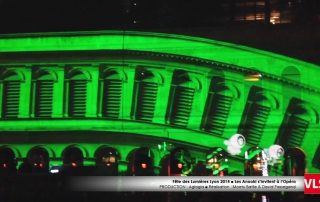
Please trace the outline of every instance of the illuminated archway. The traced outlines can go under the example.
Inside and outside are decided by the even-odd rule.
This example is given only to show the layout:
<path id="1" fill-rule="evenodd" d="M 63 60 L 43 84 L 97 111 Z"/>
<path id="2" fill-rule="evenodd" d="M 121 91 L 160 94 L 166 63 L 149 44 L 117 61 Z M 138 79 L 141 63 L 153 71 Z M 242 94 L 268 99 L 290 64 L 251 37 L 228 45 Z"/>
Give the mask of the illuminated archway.
<path id="1" fill-rule="evenodd" d="M 96 158 L 96 162 L 97 164 L 103 162 L 105 162 L 118 163 L 121 158 L 120 153 L 114 148 L 107 145 L 102 145 L 95 151 L 94 156 Z"/>
<path id="2" fill-rule="evenodd" d="M 88 156 L 88 152 L 85 149 L 85 148 L 79 145 L 71 145 L 64 149 L 61 155 L 63 158 L 63 163 L 66 165 L 76 166 L 80 165 L 80 166 L 84 164 L 84 158 Z"/>
<path id="3" fill-rule="evenodd" d="M 0 147 L 0 151 L 2 151 L 4 149 L 10 149 L 13 153 L 15 158 L 20 158 L 21 157 L 21 153 L 20 152 L 17 148 L 10 145 L 4 145 Z"/>
<path id="4" fill-rule="evenodd" d="M 39 152 L 42 151 L 43 153 L 47 153 L 48 155 L 48 157 L 53 158 L 57 157 L 56 156 L 53 150 L 49 147 L 45 145 L 37 145 L 30 149 L 27 155 L 27 157 L 31 157 L 29 156 L 35 151 Z"/>

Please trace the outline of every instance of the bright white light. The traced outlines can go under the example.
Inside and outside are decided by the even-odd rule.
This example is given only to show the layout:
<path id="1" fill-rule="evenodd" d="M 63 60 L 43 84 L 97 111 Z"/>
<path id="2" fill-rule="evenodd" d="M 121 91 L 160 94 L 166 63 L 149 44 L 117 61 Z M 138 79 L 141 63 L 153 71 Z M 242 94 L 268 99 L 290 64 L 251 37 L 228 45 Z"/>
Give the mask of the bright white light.
<path id="1" fill-rule="evenodd" d="M 268 165 L 267 156 L 265 152 L 263 150 L 262 152 L 263 165 L 262 172 L 263 177 L 264 176 L 268 176 Z"/>
<path id="2" fill-rule="evenodd" d="M 241 153 L 241 148 L 244 147 L 246 142 L 245 137 L 240 134 L 234 134 L 229 140 L 225 140 L 224 143 L 227 147 L 228 152 L 232 155 L 237 155 Z"/>
<path id="3" fill-rule="evenodd" d="M 268 151 L 270 158 L 277 160 L 281 158 L 284 154 L 284 149 L 279 145 L 272 145 L 269 149 Z"/>
<path id="4" fill-rule="evenodd" d="M 279 160 L 283 157 L 284 153 L 284 149 L 279 145 L 273 145 L 268 149 L 264 149 L 264 150 L 267 154 L 270 166 L 271 165 L 276 165 L 280 163 L 281 161 Z"/>
<path id="5" fill-rule="evenodd" d="M 49 171 L 52 173 L 58 173 L 60 171 L 58 169 L 54 169 Z"/>

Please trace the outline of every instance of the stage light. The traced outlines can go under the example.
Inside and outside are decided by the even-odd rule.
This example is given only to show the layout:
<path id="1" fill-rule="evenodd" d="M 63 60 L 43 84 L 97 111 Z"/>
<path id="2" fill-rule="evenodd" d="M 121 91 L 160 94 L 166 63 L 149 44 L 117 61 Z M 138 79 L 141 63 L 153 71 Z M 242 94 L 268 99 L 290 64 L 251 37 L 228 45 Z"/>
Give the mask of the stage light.
<path id="1" fill-rule="evenodd" d="M 248 176 L 268 176 L 268 158 L 266 152 L 262 149 L 258 147 L 252 147 L 246 151 L 245 154 L 245 160 L 246 158 L 245 165 L 245 174 Z"/>
<path id="2" fill-rule="evenodd" d="M 228 154 L 225 150 L 219 147 L 215 147 L 215 148 L 210 149 L 207 154 L 206 168 L 207 168 L 209 173 L 206 174 L 217 176 L 224 176 L 228 174 L 228 159 L 227 161 Z"/>
<path id="3" fill-rule="evenodd" d="M 76 167 L 77 166 L 76 163 L 72 163 L 72 167 Z"/>
<path id="4" fill-rule="evenodd" d="M 262 76 L 261 74 L 250 74 L 245 76 L 245 81 L 259 81 Z"/>
<path id="5" fill-rule="evenodd" d="M 146 167 L 148 166 L 144 163 L 140 165 L 142 166 L 141 167 L 144 169 L 148 168 Z"/>
<path id="6" fill-rule="evenodd" d="M 180 163 L 178 163 L 178 168 L 181 169 L 182 169 L 183 165 Z"/>
<path id="7" fill-rule="evenodd" d="M 245 146 L 246 142 L 245 137 L 243 135 L 239 134 L 234 134 L 229 140 L 225 140 L 224 143 L 227 147 L 227 151 L 232 155 L 239 155 L 241 152 L 241 148 L 243 148 Z"/>
<path id="8" fill-rule="evenodd" d="M 108 166 L 111 166 L 111 164 L 109 163 L 105 164 Z"/>
<path id="9" fill-rule="evenodd" d="M 6 168 L 8 166 L 5 164 L 3 164 L 3 167 Z"/>

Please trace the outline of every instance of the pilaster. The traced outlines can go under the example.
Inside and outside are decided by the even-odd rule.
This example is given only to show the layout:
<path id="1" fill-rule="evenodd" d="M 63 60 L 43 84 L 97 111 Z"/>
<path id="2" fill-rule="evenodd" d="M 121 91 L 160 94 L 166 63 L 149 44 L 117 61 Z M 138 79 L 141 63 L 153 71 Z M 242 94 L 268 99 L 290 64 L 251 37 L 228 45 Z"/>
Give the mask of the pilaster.
<path id="1" fill-rule="evenodd" d="M 170 94 L 171 88 L 172 79 L 173 75 L 173 70 L 171 69 L 167 69 L 163 75 L 164 79 L 164 81 L 163 85 L 159 86 L 158 93 L 156 101 L 156 105 L 155 110 L 153 122 L 155 123 L 164 124 L 166 123 L 166 116 L 168 105 L 170 104 L 169 101 Z"/>
<path id="2" fill-rule="evenodd" d="M 65 100 L 65 66 L 63 65 L 61 65 L 56 69 L 57 79 L 58 77 L 57 81 L 54 82 L 53 91 L 53 112 L 52 117 L 57 118 L 67 117 L 67 111 L 65 111 L 65 104 L 64 106 Z"/>
<path id="3" fill-rule="evenodd" d="M 98 113 L 98 102 L 99 84 L 99 64 L 93 64 L 91 68 L 88 69 L 89 72 L 90 70 L 91 76 L 92 76 L 90 81 L 88 81 L 87 86 L 87 92 L 86 113 L 86 117 L 97 117 Z"/>
<path id="4" fill-rule="evenodd" d="M 202 88 L 198 90 L 196 90 L 193 102 L 192 109 L 190 115 L 188 126 L 188 128 L 195 129 L 193 130 L 198 130 L 200 129 L 202 120 L 206 105 L 207 98 L 209 93 L 211 80 L 212 77 L 205 77 L 205 78 L 201 83 Z"/>
<path id="5" fill-rule="evenodd" d="M 134 92 L 135 74 L 136 66 L 134 65 L 129 65 L 125 70 L 126 75 L 127 73 L 127 82 L 123 84 L 122 98 L 121 103 L 121 109 L 120 111 L 121 115 L 120 115 L 122 119 L 126 119 L 129 120 L 131 119 L 131 115 L 132 103 Z"/>
<path id="6" fill-rule="evenodd" d="M 31 96 L 30 96 L 32 93 L 31 89 L 32 83 L 32 66 L 29 65 L 22 69 L 22 70 L 25 77 L 25 80 L 21 82 L 20 91 L 20 97 L 19 114 L 18 118 L 30 118 L 31 113 L 30 115 Z"/>

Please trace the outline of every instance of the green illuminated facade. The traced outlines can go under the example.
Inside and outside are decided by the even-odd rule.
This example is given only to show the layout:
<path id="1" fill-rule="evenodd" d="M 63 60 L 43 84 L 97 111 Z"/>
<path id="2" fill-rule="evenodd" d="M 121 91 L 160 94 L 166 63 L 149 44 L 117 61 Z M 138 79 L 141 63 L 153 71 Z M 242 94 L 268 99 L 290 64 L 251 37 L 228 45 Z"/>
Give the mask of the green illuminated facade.
<path id="1" fill-rule="evenodd" d="M 166 142 L 187 148 L 197 160 L 204 160 L 206 152 L 213 147 L 227 148 L 223 142 L 238 133 L 246 137 L 247 145 L 241 149 L 241 154 L 230 159 L 231 170 L 243 170 L 243 155 L 247 148 L 254 146 L 267 148 L 276 143 L 285 148 L 296 146 L 301 148 L 306 152 L 309 172 L 317 172 L 320 162 L 317 157 L 320 128 L 319 124 L 320 100 L 320 67 L 294 59 L 255 49 L 222 42 L 199 38 L 166 34 L 116 31 L 107 32 L 4 35 L 0 37 L 0 106 L 0 145 L 12 148 L 18 158 L 26 157 L 31 149 L 38 146 L 44 147 L 49 153 L 52 164 L 62 164 L 64 151 L 72 146 L 79 148 L 85 158 L 85 164 L 93 164 L 95 153 L 100 146 L 107 145 L 118 150 L 120 155 L 121 170 L 125 170 L 128 163 L 128 156 L 133 149 L 144 146 L 149 147 L 154 153 L 155 165 L 159 167 L 160 159 L 165 155 L 157 150 L 157 145 Z"/>

